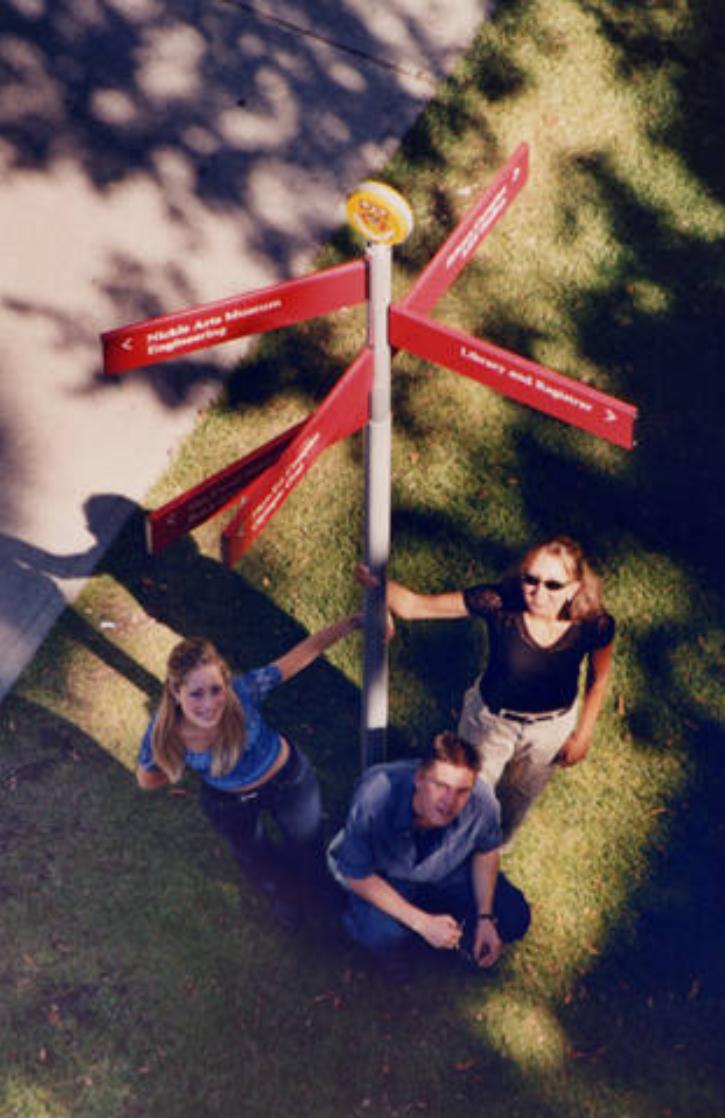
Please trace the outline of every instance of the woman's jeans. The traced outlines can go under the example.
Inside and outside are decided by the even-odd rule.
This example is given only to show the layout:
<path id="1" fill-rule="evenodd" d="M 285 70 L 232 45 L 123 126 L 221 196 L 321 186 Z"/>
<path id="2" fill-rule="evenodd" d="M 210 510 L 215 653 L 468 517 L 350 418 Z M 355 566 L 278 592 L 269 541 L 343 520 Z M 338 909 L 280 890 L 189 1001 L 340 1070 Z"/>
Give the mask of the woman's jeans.
<path id="1" fill-rule="evenodd" d="M 278 885 L 294 893 L 301 891 L 319 877 L 322 863 L 321 797 L 318 781 L 306 756 L 290 743 L 290 757 L 280 771 L 268 782 L 252 792 L 234 793 L 219 791 L 203 781 L 200 792 L 201 807 L 212 824 L 228 842 L 240 868 L 253 885 L 269 893 L 275 892 Z M 270 841 L 264 826 L 264 813 L 269 815 L 280 830 L 281 843 Z"/>
<path id="2" fill-rule="evenodd" d="M 535 800 L 542 792 L 555 770 L 555 761 L 562 747 L 575 728 L 577 720 L 576 705 L 561 714 L 544 720 L 525 722 L 513 720 L 491 712 L 484 703 L 477 681 L 466 691 L 457 734 L 477 747 L 480 757 L 480 774 L 494 788 L 501 807 L 504 843 L 510 840 Z"/>

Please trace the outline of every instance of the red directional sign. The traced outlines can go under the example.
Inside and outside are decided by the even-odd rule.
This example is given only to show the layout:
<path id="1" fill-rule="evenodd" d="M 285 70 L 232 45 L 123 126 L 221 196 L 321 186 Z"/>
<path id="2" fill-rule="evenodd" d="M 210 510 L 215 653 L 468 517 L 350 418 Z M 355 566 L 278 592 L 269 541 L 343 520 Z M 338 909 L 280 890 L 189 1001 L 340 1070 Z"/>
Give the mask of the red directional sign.
<path id="1" fill-rule="evenodd" d="M 325 314 L 333 310 L 363 302 L 366 297 L 366 268 L 364 260 L 356 260 L 296 279 L 236 296 L 132 324 L 101 335 L 105 373 L 111 375 L 174 359 L 242 337 L 265 332 Z"/>
<path id="2" fill-rule="evenodd" d="M 216 513 L 235 502 L 241 489 L 248 485 L 274 464 L 304 426 L 306 421 L 302 421 L 242 458 L 226 467 L 147 515 L 146 530 L 148 550 L 154 555 Z"/>
<path id="3" fill-rule="evenodd" d="M 511 352 L 431 320 L 421 315 L 390 307 L 390 341 L 394 346 L 405 349 L 420 357 L 477 380 L 501 393 L 627 449 L 633 447 L 633 427 L 638 413 L 635 407 Z"/>
<path id="4" fill-rule="evenodd" d="M 528 177 L 528 144 L 522 143 L 490 185 L 482 193 L 479 198 L 423 271 L 401 304 L 404 308 L 420 313 L 428 312 L 449 288 L 463 269 L 487 234 L 491 231 L 525 185 Z"/>
<path id="5" fill-rule="evenodd" d="M 486 236 L 493 229 L 528 181 L 529 148 L 521 144 L 429 263 L 400 305 L 389 307 L 389 344 L 474 379 L 501 393 L 629 450 L 634 444 L 633 429 L 638 413 L 635 407 L 502 348 L 430 320 L 427 315 L 460 274 Z M 373 373 L 373 353 L 366 346 L 313 415 L 150 514 L 147 519 L 149 546 L 154 553 L 231 503 L 240 506 L 221 537 L 225 561 L 232 565 L 248 548 L 323 450 L 366 424 Z M 272 330 L 364 301 L 367 297 L 368 262 L 357 260 L 294 280 L 134 324 L 102 334 L 105 373 L 114 374 L 184 356 L 236 338 Z"/>
<path id="6" fill-rule="evenodd" d="M 368 403 L 373 371 L 372 351 L 366 347 L 349 367 L 318 409 L 304 424 L 294 439 L 282 453 L 275 464 L 240 493 L 240 509 L 222 534 L 222 552 L 226 565 L 233 565 L 243 555 L 309 469 L 326 448 L 347 437 L 364 426 L 368 419 Z"/>

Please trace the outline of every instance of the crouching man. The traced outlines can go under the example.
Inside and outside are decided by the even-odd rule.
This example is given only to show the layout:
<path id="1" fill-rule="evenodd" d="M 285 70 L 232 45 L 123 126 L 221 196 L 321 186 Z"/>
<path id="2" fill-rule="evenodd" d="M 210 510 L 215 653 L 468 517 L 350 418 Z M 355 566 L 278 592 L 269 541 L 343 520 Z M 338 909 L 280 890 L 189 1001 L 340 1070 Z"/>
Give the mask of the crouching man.
<path id="1" fill-rule="evenodd" d="M 343 923 L 354 940 L 375 954 L 391 980 L 405 981 L 410 975 L 409 947 L 418 937 L 434 950 L 456 950 L 478 967 L 492 967 L 506 943 L 523 937 L 530 923 L 530 911 L 524 896 L 499 871 L 499 847 L 502 841 L 498 804 L 490 787 L 478 777 L 479 759 L 476 749 L 450 731 L 437 734 L 421 762 L 406 760 L 374 766 L 365 772 L 356 787 L 345 827 L 335 836 L 328 850 L 328 864 L 337 881 L 349 891 Z"/>

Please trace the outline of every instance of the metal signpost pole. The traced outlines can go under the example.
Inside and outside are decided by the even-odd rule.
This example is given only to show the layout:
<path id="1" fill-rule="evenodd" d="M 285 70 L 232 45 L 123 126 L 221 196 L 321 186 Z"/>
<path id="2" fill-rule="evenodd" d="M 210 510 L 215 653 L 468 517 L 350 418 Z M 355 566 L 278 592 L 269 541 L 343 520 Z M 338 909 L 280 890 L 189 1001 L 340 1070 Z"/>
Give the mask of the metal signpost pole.
<path id="1" fill-rule="evenodd" d="M 370 397 L 370 414 L 365 436 L 365 562 L 377 584 L 365 590 L 365 607 L 361 747 L 362 770 L 385 758 L 385 738 L 388 719 L 388 659 L 385 639 L 386 621 L 386 574 L 390 548 L 391 468 L 392 421 L 391 414 L 391 354 L 388 337 L 388 320 L 391 297 L 391 247 L 385 244 L 369 244 L 367 250 L 369 273 L 368 342 L 373 352 L 373 382 Z"/>
<path id="2" fill-rule="evenodd" d="M 384 760 L 388 710 L 388 662 L 386 642 L 386 582 L 391 530 L 391 454 L 392 432 L 391 399 L 391 352 L 389 340 L 389 324 L 392 282 L 392 245 L 402 243 L 413 229 L 413 215 L 407 202 L 393 187 L 368 179 L 347 199 L 347 217 L 355 229 L 365 237 L 368 286 L 367 348 L 372 354 L 373 365 L 365 443 L 365 503 L 364 546 L 365 562 L 372 576 L 372 585 L 366 587 L 364 602 L 364 647 L 361 725 L 361 763 L 363 771 L 370 765 Z"/>

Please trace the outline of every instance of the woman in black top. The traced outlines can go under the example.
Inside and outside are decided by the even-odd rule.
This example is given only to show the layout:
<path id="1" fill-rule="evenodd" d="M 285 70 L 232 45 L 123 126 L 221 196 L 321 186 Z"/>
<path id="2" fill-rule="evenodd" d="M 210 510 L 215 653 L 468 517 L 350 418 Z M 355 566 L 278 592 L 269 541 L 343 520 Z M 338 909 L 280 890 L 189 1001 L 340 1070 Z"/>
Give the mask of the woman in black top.
<path id="1" fill-rule="evenodd" d="M 404 620 L 449 619 L 480 615 L 487 624 L 489 643 L 487 666 L 466 694 L 457 733 L 479 748 L 482 774 L 493 786 L 501 803 L 504 838 L 508 841 L 551 776 L 554 765 L 568 766 L 581 762 L 588 752 L 607 687 L 613 649 L 615 621 L 603 608 L 601 586 L 576 542 L 561 535 L 538 545 L 525 554 L 514 574 L 500 583 L 478 585 L 466 590 L 430 595 L 417 593 L 392 580 L 388 580 L 388 605 L 392 614 Z M 586 662 L 586 679 L 582 701 L 577 703 L 581 663 Z"/>

